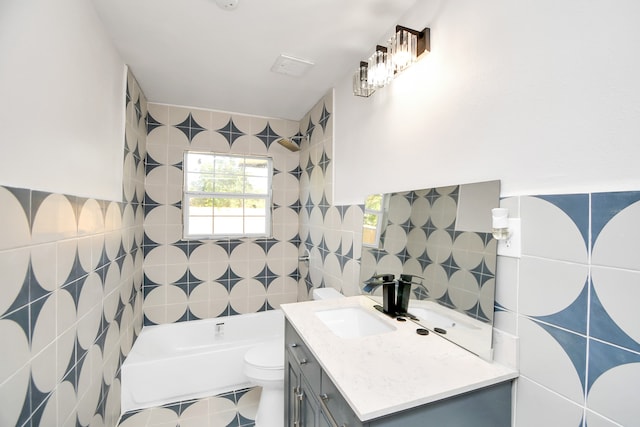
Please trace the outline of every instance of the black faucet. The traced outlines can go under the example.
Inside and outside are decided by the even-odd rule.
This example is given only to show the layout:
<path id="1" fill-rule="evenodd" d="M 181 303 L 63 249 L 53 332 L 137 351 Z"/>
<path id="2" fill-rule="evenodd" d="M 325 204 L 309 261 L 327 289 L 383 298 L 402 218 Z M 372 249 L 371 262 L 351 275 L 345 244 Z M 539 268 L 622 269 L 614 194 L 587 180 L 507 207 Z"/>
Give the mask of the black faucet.
<path id="1" fill-rule="evenodd" d="M 397 284 L 395 280 L 395 276 L 392 274 L 380 274 L 372 277 L 369 281 L 365 282 L 365 285 L 363 289 L 366 292 L 371 293 L 380 286 L 383 286 L 383 305 L 381 309 L 384 313 L 395 317 L 397 310 L 397 302 L 395 293 Z"/>

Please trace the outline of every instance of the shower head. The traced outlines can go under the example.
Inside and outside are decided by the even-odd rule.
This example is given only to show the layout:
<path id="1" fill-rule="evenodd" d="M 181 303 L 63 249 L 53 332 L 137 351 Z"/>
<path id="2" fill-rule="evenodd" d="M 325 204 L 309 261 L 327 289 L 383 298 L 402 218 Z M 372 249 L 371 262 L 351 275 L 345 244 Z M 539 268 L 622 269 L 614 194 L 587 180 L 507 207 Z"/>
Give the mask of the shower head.
<path id="1" fill-rule="evenodd" d="M 276 142 L 292 152 L 296 152 L 300 150 L 300 146 L 299 145 L 301 141 L 307 138 L 306 136 L 291 136 L 293 137 L 285 138 L 281 138 L 276 141 Z M 297 139 L 298 143 L 295 142 Z"/>

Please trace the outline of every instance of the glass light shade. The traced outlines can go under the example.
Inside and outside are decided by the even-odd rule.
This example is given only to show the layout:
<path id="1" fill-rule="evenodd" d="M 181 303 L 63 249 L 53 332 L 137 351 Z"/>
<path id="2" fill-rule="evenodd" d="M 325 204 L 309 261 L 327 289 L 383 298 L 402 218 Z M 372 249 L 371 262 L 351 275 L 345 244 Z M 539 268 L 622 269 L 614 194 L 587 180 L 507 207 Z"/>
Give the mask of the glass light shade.
<path id="1" fill-rule="evenodd" d="M 354 73 L 353 78 L 353 93 L 357 96 L 368 97 L 376 91 L 369 86 L 368 79 L 368 66 L 367 62 L 361 62 L 358 70 Z"/>
<path id="2" fill-rule="evenodd" d="M 394 72 L 399 72 L 410 66 L 412 64 L 417 60 L 417 35 L 404 29 L 399 29 L 392 38 L 390 42 L 390 49 Z"/>
<path id="3" fill-rule="evenodd" d="M 367 80 L 370 88 L 381 88 L 390 83 L 393 77 L 393 70 L 387 52 L 385 48 L 379 48 L 370 56 L 368 63 L 368 71 Z"/>

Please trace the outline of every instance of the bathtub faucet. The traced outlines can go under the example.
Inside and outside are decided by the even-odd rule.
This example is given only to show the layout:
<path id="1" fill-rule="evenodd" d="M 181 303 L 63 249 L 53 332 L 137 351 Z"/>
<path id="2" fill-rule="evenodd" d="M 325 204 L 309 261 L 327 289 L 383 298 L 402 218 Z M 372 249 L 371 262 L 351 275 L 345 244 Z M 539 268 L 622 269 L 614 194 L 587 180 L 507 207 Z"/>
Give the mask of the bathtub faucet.
<path id="1" fill-rule="evenodd" d="M 219 323 L 216 323 L 215 328 L 215 335 L 216 337 L 225 335 L 224 334 L 224 323 L 223 322 Z"/>

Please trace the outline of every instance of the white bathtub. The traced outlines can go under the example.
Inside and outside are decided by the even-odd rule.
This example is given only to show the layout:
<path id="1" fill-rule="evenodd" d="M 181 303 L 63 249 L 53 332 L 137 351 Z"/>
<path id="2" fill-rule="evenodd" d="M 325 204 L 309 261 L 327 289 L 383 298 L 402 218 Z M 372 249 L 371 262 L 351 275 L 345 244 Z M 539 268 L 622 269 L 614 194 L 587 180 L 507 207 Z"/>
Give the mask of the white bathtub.
<path id="1" fill-rule="evenodd" d="M 284 317 L 280 309 L 263 312 L 144 327 L 122 366 L 121 372 L 122 394 L 122 413 L 132 410 L 157 406 L 173 402 L 216 395 L 251 386 L 243 371 L 244 355 L 251 347 L 266 341 L 281 340 L 284 346 Z M 223 324 L 221 333 L 217 332 L 218 324 Z"/>

